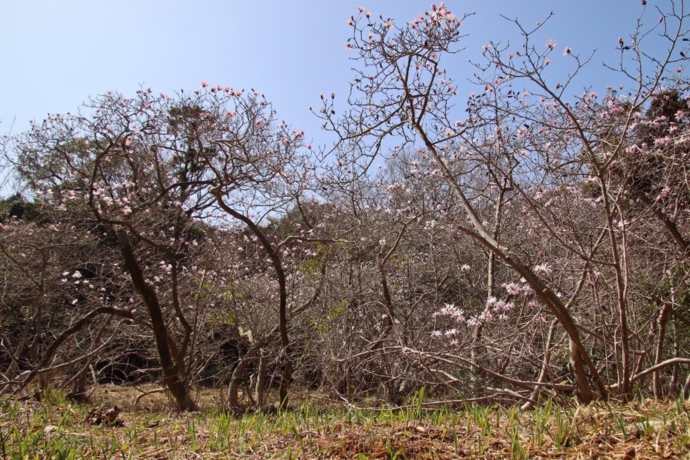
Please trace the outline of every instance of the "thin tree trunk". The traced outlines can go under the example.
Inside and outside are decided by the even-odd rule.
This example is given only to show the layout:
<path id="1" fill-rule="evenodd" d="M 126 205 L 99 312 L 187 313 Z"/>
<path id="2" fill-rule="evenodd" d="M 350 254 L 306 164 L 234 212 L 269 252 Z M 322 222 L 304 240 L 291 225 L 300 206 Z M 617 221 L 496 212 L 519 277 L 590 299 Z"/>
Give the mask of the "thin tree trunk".
<path id="1" fill-rule="evenodd" d="M 544 349 L 544 355 L 541 370 L 537 382 L 539 383 L 543 383 L 546 377 L 550 359 L 550 353 L 551 343 L 553 338 L 556 321 L 552 321 L 548 333 L 546 343 Z M 540 387 L 536 387 L 530 396 L 530 400 L 521 407 L 522 410 L 529 410 L 533 408 L 538 398 L 540 391 Z"/>
<path id="2" fill-rule="evenodd" d="M 489 307 L 488 301 L 494 296 L 495 278 L 495 267 L 496 257 L 495 252 L 488 250 L 487 277 L 487 303 L 484 308 L 485 312 Z M 505 188 L 501 186 L 500 190 L 494 218 L 494 227 L 492 232 L 493 238 L 497 241 L 499 240 L 500 224 L 500 219 L 503 206 L 503 200 L 505 192 Z M 475 328 L 473 332 L 473 345 L 470 351 L 472 361 L 477 363 L 480 347 L 483 326 L 480 322 Z M 473 389 L 476 393 L 479 381 L 480 382 L 482 374 L 475 369 L 472 373 L 471 377 L 474 387 Z"/>
<path id="3" fill-rule="evenodd" d="M 263 409 L 265 402 L 265 396 L 267 372 L 267 365 L 268 359 L 264 354 L 262 349 L 260 353 L 258 374 L 256 384 L 256 399 L 258 408 Z"/>
<path id="4" fill-rule="evenodd" d="M 232 374 L 228 390 L 228 406 L 231 411 L 240 413 L 241 409 L 239 402 L 239 389 L 242 382 L 246 375 L 246 370 L 248 359 L 247 357 L 240 359 Z"/>
<path id="5" fill-rule="evenodd" d="M 621 339 L 620 344 L 622 367 L 622 379 L 619 373 L 619 387 L 622 393 L 627 400 L 632 399 L 632 386 L 630 380 L 632 373 L 632 357 L 630 351 L 628 320 L 627 283 L 627 276 L 625 272 L 625 267 L 627 263 L 625 249 L 625 232 L 622 236 L 622 255 L 619 249 L 619 244 L 614 229 L 613 217 L 611 213 L 611 206 L 609 200 L 608 190 L 604 181 L 600 175 L 600 188 L 602 196 L 604 210 L 606 211 L 607 227 L 607 231 L 610 243 L 616 282 L 616 291 L 619 323 Z"/>
<path id="6" fill-rule="evenodd" d="M 655 357 L 654 365 L 658 365 L 662 361 L 663 347 L 667 323 L 668 318 L 672 307 L 670 303 L 665 303 L 662 308 L 658 320 L 659 333 Z M 655 371 L 653 379 L 653 386 L 655 398 L 659 399 L 663 398 L 662 386 L 661 385 L 660 371 Z"/>

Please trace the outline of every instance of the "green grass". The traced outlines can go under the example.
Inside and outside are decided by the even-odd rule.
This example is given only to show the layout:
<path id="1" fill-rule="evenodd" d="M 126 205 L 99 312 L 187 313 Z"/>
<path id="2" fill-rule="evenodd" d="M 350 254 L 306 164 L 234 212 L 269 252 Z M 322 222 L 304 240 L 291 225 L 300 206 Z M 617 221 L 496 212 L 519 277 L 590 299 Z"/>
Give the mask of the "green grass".
<path id="1" fill-rule="evenodd" d="M 403 410 L 349 407 L 327 402 L 297 401 L 292 409 L 276 414 L 249 413 L 239 417 L 219 409 L 208 397 L 201 412 L 190 414 L 175 413 L 165 409 L 165 400 L 151 402 L 149 406 L 130 405 L 131 392 L 125 388 L 110 387 L 96 394 L 95 403 L 108 407 L 116 402 L 125 407 L 120 416 L 124 426 L 91 426 L 86 421 L 91 406 L 72 404 L 59 393 L 49 391 L 41 401 L 19 401 L 7 399 L 0 402 L 0 453 L 3 459 L 43 459 L 230 458 L 283 459 L 374 458 L 397 459 L 450 458 L 502 458 L 525 459 L 557 455 L 561 458 L 580 457 L 619 458 L 633 446 L 640 457 L 681 458 L 690 454 L 690 403 L 680 400 L 666 402 L 638 401 L 626 405 L 596 404 L 584 407 L 564 407 L 546 400 L 534 410 L 526 412 L 514 407 L 466 405 L 459 408 L 441 407 L 437 410 L 427 410 L 424 405 L 424 392 L 419 392 Z"/>

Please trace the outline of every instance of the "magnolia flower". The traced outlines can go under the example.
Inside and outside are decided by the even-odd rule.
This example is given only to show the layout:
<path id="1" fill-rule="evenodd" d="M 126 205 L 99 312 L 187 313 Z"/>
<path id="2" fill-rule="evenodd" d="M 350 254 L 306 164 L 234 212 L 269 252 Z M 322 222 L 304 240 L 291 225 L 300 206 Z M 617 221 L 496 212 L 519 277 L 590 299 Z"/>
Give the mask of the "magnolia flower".
<path id="1" fill-rule="evenodd" d="M 557 44 L 555 40 L 551 39 L 547 41 L 545 45 L 551 50 L 553 50 Z"/>
<path id="2" fill-rule="evenodd" d="M 534 272 L 541 275 L 547 275 L 551 274 L 552 271 L 548 264 L 544 263 L 545 264 L 536 265 L 534 268 Z"/>
<path id="3" fill-rule="evenodd" d="M 473 327 L 481 325 L 481 321 L 475 317 L 471 317 L 467 322 L 467 324 L 469 327 Z"/>
<path id="4" fill-rule="evenodd" d="M 563 53 L 563 56 L 566 56 L 571 53 L 571 49 L 570 48 L 566 46 Z"/>
<path id="5" fill-rule="evenodd" d="M 503 286 L 510 295 L 514 295 L 515 296 L 520 294 L 521 290 L 520 286 L 518 284 L 514 283 L 509 283 L 511 284 L 504 284 Z"/>

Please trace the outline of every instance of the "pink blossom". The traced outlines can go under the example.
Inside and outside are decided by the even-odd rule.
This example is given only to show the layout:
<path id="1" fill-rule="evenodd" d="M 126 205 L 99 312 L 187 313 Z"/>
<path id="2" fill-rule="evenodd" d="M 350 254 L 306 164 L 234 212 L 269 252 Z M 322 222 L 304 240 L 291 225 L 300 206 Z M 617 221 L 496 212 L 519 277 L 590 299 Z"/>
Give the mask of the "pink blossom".
<path id="1" fill-rule="evenodd" d="M 534 272 L 540 275 L 547 275 L 551 274 L 552 270 L 551 269 L 547 263 L 543 263 L 545 264 L 536 265 L 534 268 Z"/>
<path id="2" fill-rule="evenodd" d="M 551 39 L 546 42 L 546 46 L 551 50 L 553 50 L 557 44 L 555 40 Z"/>
<path id="3" fill-rule="evenodd" d="M 475 317 L 471 317 L 467 322 L 467 324 L 469 327 L 473 327 L 481 325 L 481 321 Z"/>
<path id="4" fill-rule="evenodd" d="M 505 284 L 503 285 L 509 295 L 513 295 L 516 296 L 520 294 L 521 290 L 520 286 L 518 284 L 514 283 L 509 283 L 511 284 Z"/>

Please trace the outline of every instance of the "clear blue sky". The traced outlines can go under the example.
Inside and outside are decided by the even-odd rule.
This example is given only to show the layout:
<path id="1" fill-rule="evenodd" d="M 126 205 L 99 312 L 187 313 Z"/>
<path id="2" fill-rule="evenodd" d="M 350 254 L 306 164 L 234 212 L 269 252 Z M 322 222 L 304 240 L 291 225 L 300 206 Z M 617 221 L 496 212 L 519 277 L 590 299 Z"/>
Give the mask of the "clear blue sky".
<path id="1" fill-rule="evenodd" d="M 346 95 L 352 67 L 345 45 L 351 29 L 344 23 L 360 4 L 375 13 L 395 19 L 397 23 L 407 22 L 430 6 L 427 1 L 269 0 L 261 2 L 230 0 L 110 0 L 0 0 L 0 133 L 7 132 L 13 123 L 15 133 L 26 128 L 30 119 L 42 119 L 46 114 L 73 111 L 89 96 L 112 90 L 133 95 L 141 83 L 157 92 L 171 93 L 180 89 L 195 90 L 202 81 L 237 88 L 255 88 L 273 102 L 280 118 L 307 131 L 307 139 L 325 142 L 329 139 L 319 132 L 319 122 L 306 110 L 309 105 L 318 106 L 320 92 Z M 458 16 L 465 12 L 477 12 L 465 25 L 467 51 L 455 57 L 446 65 L 459 83 L 473 73 L 467 59 L 478 59 L 482 45 L 490 40 L 516 39 L 515 30 L 500 14 L 532 24 L 554 11 L 555 15 L 543 35 L 544 42 L 551 37 L 558 42 L 558 52 L 566 45 L 583 54 L 599 49 L 591 68 L 591 82 L 600 93 L 611 78 L 601 67 L 602 60 L 616 59 L 618 38 L 631 32 L 637 17 L 643 10 L 640 0 L 449 0 L 445 5 Z M 657 20 L 656 0 L 649 0 L 647 8 L 651 20 Z"/>

